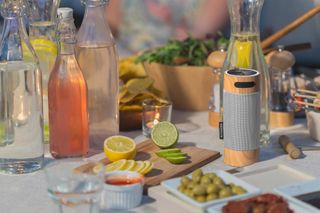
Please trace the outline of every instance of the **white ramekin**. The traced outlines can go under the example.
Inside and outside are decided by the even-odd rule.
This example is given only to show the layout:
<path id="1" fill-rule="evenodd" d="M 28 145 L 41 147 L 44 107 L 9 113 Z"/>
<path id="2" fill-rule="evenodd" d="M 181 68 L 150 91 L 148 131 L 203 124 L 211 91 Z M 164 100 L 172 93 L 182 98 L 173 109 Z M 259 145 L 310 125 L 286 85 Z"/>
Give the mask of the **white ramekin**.
<path id="1" fill-rule="evenodd" d="M 109 209 L 129 209 L 137 207 L 141 203 L 143 191 L 144 179 L 142 175 L 136 172 L 124 171 L 116 171 L 112 172 L 105 173 L 105 179 L 112 176 L 126 176 L 130 178 L 141 178 L 141 182 L 125 185 L 118 185 L 104 184 L 104 189 L 102 195 L 102 207 Z"/>
<path id="2" fill-rule="evenodd" d="M 306 110 L 307 124 L 309 130 L 310 136 L 313 140 L 320 142 L 320 112 L 318 111 L 310 110 Z"/>

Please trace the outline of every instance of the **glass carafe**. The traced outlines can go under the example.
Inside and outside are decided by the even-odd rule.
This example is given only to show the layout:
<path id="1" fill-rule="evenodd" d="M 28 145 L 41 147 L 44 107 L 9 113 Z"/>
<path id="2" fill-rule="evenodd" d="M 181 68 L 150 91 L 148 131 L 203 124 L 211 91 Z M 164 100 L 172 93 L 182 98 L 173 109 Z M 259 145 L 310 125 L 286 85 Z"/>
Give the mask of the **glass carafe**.
<path id="1" fill-rule="evenodd" d="M 43 163 L 43 133 L 42 110 L 42 100 L 41 73 L 38 66 L 38 60 L 29 40 L 27 35 L 23 18 L 25 5 L 23 0 L 3 0 L 1 6 L 1 14 L 4 18 L 4 23 L 0 46 L 0 172 L 16 174 L 32 172 L 41 168 Z"/>
<path id="2" fill-rule="evenodd" d="M 73 10 L 69 8 L 58 8 L 58 14 L 60 18 L 58 29 L 59 45 L 59 51 L 56 62 L 50 76 L 48 87 L 49 109 L 50 139 L 50 152 L 54 158 L 85 156 L 88 152 L 88 122 L 87 99 L 87 87 L 81 70 L 74 53 L 74 47 L 76 42 L 75 37 L 75 33 L 76 29 L 74 25 L 73 14 Z"/>
<path id="3" fill-rule="evenodd" d="M 57 10 L 61 0 L 29 0 L 28 3 L 29 36 L 32 45 L 36 52 L 38 59 L 39 57 L 40 68 L 42 72 L 43 98 L 43 104 L 44 126 L 44 139 L 47 143 L 49 138 L 48 115 L 48 82 L 50 74 L 56 59 L 57 53 L 56 35 L 57 15 Z"/>
<path id="4" fill-rule="evenodd" d="M 93 149 L 102 149 L 105 138 L 118 133 L 119 129 L 118 114 L 118 86 L 119 82 L 118 78 L 117 63 L 118 58 L 114 39 L 111 32 L 105 17 L 105 7 L 108 1 L 106 0 L 81 0 L 86 6 L 84 18 L 77 35 L 76 56 L 84 75 L 88 88 L 89 131 L 90 145 Z"/>
<path id="5" fill-rule="evenodd" d="M 260 72 L 261 115 L 260 122 L 260 141 L 263 143 L 268 143 L 270 138 L 269 124 L 270 84 L 270 78 L 268 70 L 260 44 L 260 37 L 259 28 L 260 14 L 264 0 L 228 0 L 228 5 L 231 24 L 231 36 L 227 54 L 220 78 L 220 123 L 223 119 L 223 97 L 224 71 L 236 68 L 251 68 Z"/>

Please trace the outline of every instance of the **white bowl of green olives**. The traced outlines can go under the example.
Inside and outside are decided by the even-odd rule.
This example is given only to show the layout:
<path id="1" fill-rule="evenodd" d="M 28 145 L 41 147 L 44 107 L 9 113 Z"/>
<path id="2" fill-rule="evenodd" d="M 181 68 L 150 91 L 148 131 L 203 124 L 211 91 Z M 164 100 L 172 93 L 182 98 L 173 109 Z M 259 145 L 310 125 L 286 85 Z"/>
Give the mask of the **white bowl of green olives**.
<path id="1" fill-rule="evenodd" d="M 161 183 L 168 191 L 184 201 L 190 204 L 200 208 L 205 209 L 216 204 L 222 203 L 231 200 L 243 198 L 257 194 L 261 192 L 260 188 L 255 187 L 236 177 L 235 176 L 221 170 L 217 170 L 204 174 L 201 169 L 197 169 L 189 175 L 164 181 Z"/>

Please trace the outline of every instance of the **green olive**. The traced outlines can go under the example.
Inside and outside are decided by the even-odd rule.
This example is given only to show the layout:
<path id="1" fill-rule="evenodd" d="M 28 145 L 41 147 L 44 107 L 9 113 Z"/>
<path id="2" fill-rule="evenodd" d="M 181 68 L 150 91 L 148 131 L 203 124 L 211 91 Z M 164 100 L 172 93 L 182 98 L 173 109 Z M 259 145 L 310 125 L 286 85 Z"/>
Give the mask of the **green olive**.
<path id="1" fill-rule="evenodd" d="M 219 198 L 223 198 L 232 196 L 232 191 L 228 188 L 222 188 L 219 192 Z"/>
<path id="2" fill-rule="evenodd" d="M 206 176 L 202 176 L 201 179 L 200 183 L 204 185 L 210 184 L 211 183 L 211 179 L 210 178 Z"/>
<path id="3" fill-rule="evenodd" d="M 206 190 L 208 194 L 215 193 L 219 192 L 220 188 L 216 185 L 214 184 L 210 184 L 208 185 Z"/>
<path id="4" fill-rule="evenodd" d="M 193 193 L 196 195 L 205 195 L 206 193 L 206 187 L 202 185 L 198 185 L 193 188 Z"/>
<path id="5" fill-rule="evenodd" d="M 185 194 L 190 197 L 194 197 L 194 195 L 193 190 L 189 189 L 190 190 L 187 190 Z"/>
<path id="6" fill-rule="evenodd" d="M 239 186 L 236 186 L 232 187 L 232 192 L 235 194 L 240 195 L 238 194 L 243 194 L 247 192 L 243 187 Z"/>
<path id="7" fill-rule="evenodd" d="M 198 202 L 206 202 L 206 196 L 202 195 L 199 195 L 195 197 Z"/>
<path id="8" fill-rule="evenodd" d="M 197 169 L 193 171 L 192 174 L 192 180 L 194 176 L 201 176 L 199 177 L 203 176 L 203 171 L 201 169 Z"/>
<path id="9" fill-rule="evenodd" d="M 193 189 L 196 184 L 194 182 L 190 182 L 186 187 L 189 189 Z"/>
<path id="10" fill-rule="evenodd" d="M 197 176 L 193 176 L 192 179 L 193 182 L 198 184 L 198 182 L 199 184 L 201 180 L 201 176 L 199 175 Z"/>
<path id="11" fill-rule="evenodd" d="M 214 173 L 207 173 L 206 175 L 212 180 L 214 180 L 215 176 L 216 177 L 218 176 Z"/>
<path id="12" fill-rule="evenodd" d="M 182 185 L 186 186 L 187 185 L 191 182 L 191 178 L 190 180 L 187 176 L 182 176 L 181 179 L 181 181 L 180 181 Z"/>
<path id="13" fill-rule="evenodd" d="M 182 192 L 183 194 L 184 190 L 184 186 L 182 185 L 181 185 L 178 187 L 178 191 Z"/>
<path id="14" fill-rule="evenodd" d="M 208 194 L 206 198 L 206 201 L 209 201 L 214 200 L 219 198 L 219 196 L 217 194 L 213 193 L 209 194 Z"/>
<path id="15" fill-rule="evenodd" d="M 219 177 L 215 177 L 213 181 L 214 184 L 219 185 L 225 185 L 224 181 Z"/>

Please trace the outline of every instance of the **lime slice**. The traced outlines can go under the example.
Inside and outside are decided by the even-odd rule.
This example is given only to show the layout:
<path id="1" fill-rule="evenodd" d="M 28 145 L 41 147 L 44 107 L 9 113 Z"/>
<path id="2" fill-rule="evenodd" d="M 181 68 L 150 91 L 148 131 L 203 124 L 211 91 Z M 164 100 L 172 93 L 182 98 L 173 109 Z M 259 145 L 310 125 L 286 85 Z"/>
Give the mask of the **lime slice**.
<path id="1" fill-rule="evenodd" d="M 156 145 L 161 148 L 167 148 L 171 147 L 177 143 L 179 136 L 178 130 L 177 129 L 173 123 L 166 121 L 162 121 L 164 122 L 160 122 L 154 126 L 151 132 L 151 138 Z"/>
<path id="2" fill-rule="evenodd" d="M 146 167 L 142 169 L 139 173 L 140 173 L 144 175 L 150 172 L 153 168 L 153 163 L 149 161 L 144 161 L 145 166 Z"/>
<path id="3" fill-rule="evenodd" d="M 134 166 L 131 170 L 130 168 L 130 171 L 136 171 L 137 172 L 144 168 L 144 162 L 142 161 L 136 161 Z"/>
<path id="4" fill-rule="evenodd" d="M 44 131 L 43 129 L 44 133 L 44 142 L 47 143 L 49 142 L 49 125 L 48 124 L 44 124 Z"/>
<path id="5" fill-rule="evenodd" d="M 125 165 L 121 170 L 128 170 L 128 171 L 132 169 L 135 165 L 135 161 L 133 160 L 127 160 L 126 164 Z"/>
<path id="6" fill-rule="evenodd" d="M 181 150 L 177 148 L 173 148 L 171 149 L 166 149 L 157 151 L 156 153 L 159 157 L 163 157 L 168 154 L 177 153 L 181 153 Z"/>
<path id="7" fill-rule="evenodd" d="M 105 170 L 107 172 L 118 170 L 122 170 L 126 165 L 127 160 L 123 159 L 122 159 L 120 160 L 119 160 L 110 164 L 106 165 Z"/>
<path id="8" fill-rule="evenodd" d="M 164 158 L 177 157 L 184 157 L 188 155 L 185 153 L 181 153 L 183 152 L 179 153 L 174 153 L 164 154 L 163 156 Z"/>
<path id="9" fill-rule="evenodd" d="M 175 164 L 181 164 L 188 158 L 185 156 L 181 157 L 167 157 L 166 160 L 168 160 L 170 163 Z"/>

